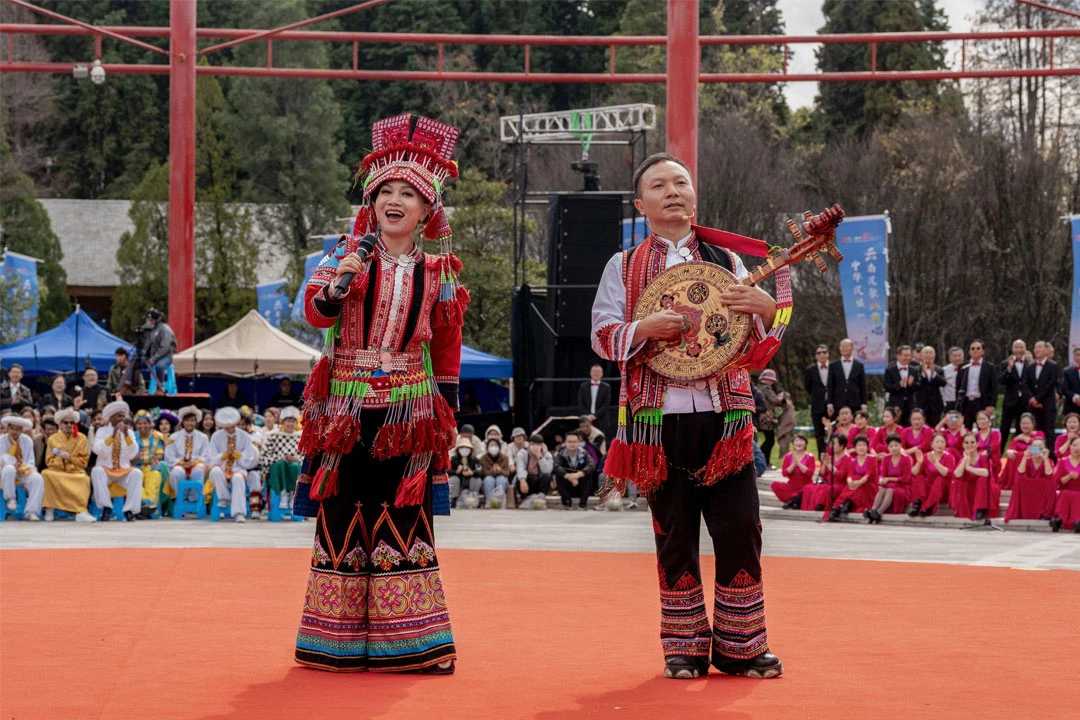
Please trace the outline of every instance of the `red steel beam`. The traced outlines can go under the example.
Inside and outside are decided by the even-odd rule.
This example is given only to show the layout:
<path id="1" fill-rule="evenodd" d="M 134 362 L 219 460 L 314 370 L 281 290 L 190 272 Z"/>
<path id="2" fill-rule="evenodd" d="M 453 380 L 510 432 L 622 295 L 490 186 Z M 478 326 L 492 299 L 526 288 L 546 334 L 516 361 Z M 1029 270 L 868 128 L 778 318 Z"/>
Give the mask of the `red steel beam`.
<path id="1" fill-rule="evenodd" d="M 196 0 L 171 0 L 170 15 L 172 34 L 170 42 L 170 65 L 166 69 L 170 76 L 169 247 L 169 284 L 168 321 L 175 332 L 179 351 L 190 347 L 194 341 L 195 295 L 194 240 L 195 201 L 196 81 L 197 52 L 196 43 Z"/>
<path id="2" fill-rule="evenodd" d="M 699 42 L 699 0 L 668 0 L 667 25 L 666 144 L 667 151 L 685 162 L 692 178 L 696 178 L 698 147 L 698 85 L 700 73 L 701 46 Z"/>
<path id="3" fill-rule="evenodd" d="M 284 32 L 319 22 L 336 18 L 385 3 L 390 0 L 369 0 L 363 3 L 315 17 L 306 19 L 273 29 L 262 31 L 253 31 L 248 35 L 223 43 L 202 49 L 199 54 L 205 54 L 262 38 L 276 36 Z"/>
<path id="4" fill-rule="evenodd" d="M 92 34 L 96 36 L 105 35 L 130 44 L 162 54 L 167 54 L 165 50 L 149 44 L 130 38 L 111 30 L 91 25 L 58 13 L 44 9 L 23 0 L 8 0 L 8 2 L 44 16 L 63 21 L 86 31 L 86 34 Z M 40 25 L 40 27 L 54 27 L 47 25 Z"/>
<path id="5" fill-rule="evenodd" d="M 1024 4 L 1038 8 L 1074 17 L 1080 18 L 1080 12 L 1075 11 L 1063 8 L 1055 7 L 1041 2 L 1037 2 L 1033 0 L 1015 0 L 1017 3 Z"/>

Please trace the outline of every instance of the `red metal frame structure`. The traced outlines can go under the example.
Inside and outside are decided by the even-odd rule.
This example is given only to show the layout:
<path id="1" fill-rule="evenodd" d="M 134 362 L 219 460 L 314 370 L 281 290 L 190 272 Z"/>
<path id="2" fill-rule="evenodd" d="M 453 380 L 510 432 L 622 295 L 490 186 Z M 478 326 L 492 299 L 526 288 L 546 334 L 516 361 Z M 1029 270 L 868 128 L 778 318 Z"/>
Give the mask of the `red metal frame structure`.
<path id="1" fill-rule="evenodd" d="M 15 34 L 94 36 L 96 58 L 100 58 L 102 37 L 128 42 L 168 55 L 168 64 L 103 64 L 106 74 L 170 74 L 170 295 L 168 315 L 182 349 L 192 345 L 194 332 L 194 228 L 195 82 L 196 75 L 465 82 L 603 83 L 667 83 L 667 150 L 683 158 L 696 175 L 699 83 L 857 82 L 926 81 L 990 78 L 1080 76 L 1080 67 L 1054 67 L 1054 41 L 1080 37 L 1080 28 L 1068 28 L 955 33 L 939 32 L 870 33 L 793 36 L 760 35 L 699 36 L 699 0 L 668 0 L 668 36 L 627 36 L 477 35 L 304 31 L 297 28 L 381 4 L 389 0 L 374 0 L 286 26 L 269 30 L 197 28 L 195 0 L 171 0 L 170 27 L 92 26 L 36 6 L 25 0 L 7 1 L 69 24 L 0 24 L 0 33 L 8 36 L 7 60 L 0 61 L 0 72 L 71 73 L 74 63 L 23 62 L 15 60 L 12 39 Z M 960 70 L 940 71 L 878 71 L 877 46 L 884 43 L 926 43 L 958 40 L 962 45 Z M 969 42 L 1025 38 L 1040 39 L 1049 46 L 1047 67 L 979 70 L 967 68 L 966 49 Z M 870 69 L 850 72 L 787 73 L 789 46 L 819 43 L 870 45 Z M 721 45 L 780 47 L 784 59 L 782 73 L 700 73 L 702 48 Z M 298 40 L 353 44 L 353 63 L 350 69 L 286 68 L 273 66 L 273 42 Z M 521 72 L 483 72 L 446 70 L 444 66 L 444 47 L 448 45 L 506 45 L 523 47 L 524 63 Z M 386 43 L 437 45 L 437 62 L 434 71 L 372 70 L 359 68 L 359 44 Z M 605 47 L 609 57 L 608 73 L 536 73 L 530 69 L 530 47 Z M 621 73 L 616 70 L 617 47 L 661 45 L 667 48 L 667 68 L 661 73 Z M 196 65 L 197 56 L 249 41 L 264 41 L 267 49 L 265 66 Z M 167 52 L 135 38 L 168 38 L 171 46 Z M 1065 12 L 1032 0 L 1016 0 L 1046 10 Z M 197 50 L 199 39 L 226 41 Z"/>

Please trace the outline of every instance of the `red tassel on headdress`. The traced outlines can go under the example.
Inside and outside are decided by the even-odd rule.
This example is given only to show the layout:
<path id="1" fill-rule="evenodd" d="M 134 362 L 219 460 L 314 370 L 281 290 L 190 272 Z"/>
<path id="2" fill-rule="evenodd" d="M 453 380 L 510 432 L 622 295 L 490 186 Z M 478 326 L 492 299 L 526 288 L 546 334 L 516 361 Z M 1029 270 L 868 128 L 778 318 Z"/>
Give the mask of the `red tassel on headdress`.
<path id="1" fill-rule="evenodd" d="M 351 234 L 355 237 L 360 237 L 374 231 L 373 214 L 371 209 L 367 204 L 363 204 L 360 208 L 354 221 Z"/>
<path id="2" fill-rule="evenodd" d="M 317 402 L 326 398 L 329 394 L 331 375 L 331 365 L 328 357 L 324 355 L 316 364 L 312 370 L 304 390 L 303 397 L 306 405 L 313 402 Z"/>
<path id="3" fill-rule="evenodd" d="M 425 492 L 427 476 L 427 470 L 426 468 L 402 480 L 395 498 L 394 505 L 398 508 L 409 506 L 419 505 L 423 502 Z"/>
<path id="4" fill-rule="evenodd" d="M 753 445 L 755 432 L 753 424 L 749 422 L 733 436 L 717 442 L 703 473 L 701 484 L 706 485 L 711 485 L 722 479 L 735 473 L 753 461 Z"/>
<path id="5" fill-rule="evenodd" d="M 425 225 L 422 231 L 423 238 L 433 241 L 438 239 L 439 231 L 443 221 L 442 213 L 443 213 L 442 207 L 436 211 L 431 213 L 429 220 Z"/>
<path id="6" fill-rule="evenodd" d="M 453 253 L 449 253 L 447 256 L 447 260 L 449 264 L 450 269 L 454 274 L 458 274 L 462 269 L 463 265 L 459 258 Z"/>

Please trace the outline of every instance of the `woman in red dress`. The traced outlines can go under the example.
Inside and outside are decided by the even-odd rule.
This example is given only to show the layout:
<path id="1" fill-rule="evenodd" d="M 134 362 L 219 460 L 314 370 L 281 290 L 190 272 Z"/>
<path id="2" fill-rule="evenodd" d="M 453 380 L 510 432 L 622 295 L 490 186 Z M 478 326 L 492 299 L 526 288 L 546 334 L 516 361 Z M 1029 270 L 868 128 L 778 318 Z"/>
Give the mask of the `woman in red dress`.
<path id="1" fill-rule="evenodd" d="M 1000 478 L 1002 470 L 1002 452 L 1000 432 L 996 429 L 992 428 L 990 416 L 986 411 L 979 411 L 976 416 L 973 432 L 977 437 L 979 451 L 988 455 L 990 460 L 994 478 L 1000 482 Z"/>
<path id="2" fill-rule="evenodd" d="M 1063 419 L 1063 427 L 1065 432 L 1057 437 L 1055 441 L 1055 449 L 1054 456 L 1059 459 L 1068 454 L 1066 448 L 1068 443 L 1074 438 L 1080 436 L 1080 415 L 1073 413 L 1069 413 Z"/>
<path id="3" fill-rule="evenodd" d="M 881 457 L 879 463 L 878 491 L 870 509 L 864 511 L 863 515 L 871 524 L 880 522 L 884 513 L 903 513 L 911 497 L 911 478 L 912 462 L 911 457 L 903 454 L 902 441 L 898 435 L 894 434 L 887 438 L 888 454 Z"/>
<path id="4" fill-rule="evenodd" d="M 848 475 L 846 487 L 837 500 L 828 517 L 828 521 L 836 521 L 851 511 L 860 512 L 872 506 L 878 487 L 877 479 L 878 473 L 878 464 L 876 458 L 869 454 L 869 441 L 864 434 L 855 437 L 855 455 L 848 457 Z"/>
<path id="5" fill-rule="evenodd" d="M 854 447 L 855 438 L 861 435 L 867 437 L 869 443 L 868 447 L 872 448 L 874 442 L 876 430 L 869 423 L 869 415 L 866 411 L 860 410 L 854 414 L 854 425 L 848 433 L 848 444 L 849 448 Z M 870 454 L 874 455 L 871 449 Z"/>
<path id="6" fill-rule="evenodd" d="M 1068 445 L 1069 454 L 1059 459 L 1054 477 L 1060 488 L 1055 509 L 1054 517 L 1051 521 L 1051 527 L 1054 532 L 1058 531 L 1064 526 L 1071 526 L 1074 533 L 1080 533 L 1080 438 L 1073 438 Z"/>
<path id="7" fill-rule="evenodd" d="M 953 481 L 950 495 L 949 504 L 957 517 L 973 520 L 983 520 L 986 516 L 986 498 L 989 494 L 985 489 L 980 492 L 981 486 L 992 482 L 988 459 L 978 451 L 978 444 L 974 434 L 966 434 L 962 442 L 963 453 L 953 475 Z"/>
<path id="8" fill-rule="evenodd" d="M 1055 467 L 1045 447 L 1045 441 L 1041 438 L 1034 438 L 1017 465 L 1012 493 L 1005 517 L 1005 522 L 1018 519 L 1029 520 L 1048 520 L 1053 518 L 1057 484 L 1054 478 Z"/>
<path id="9" fill-rule="evenodd" d="M 899 416 L 899 411 L 891 407 L 885 407 L 882 412 L 882 426 L 876 429 L 874 439 L 871 445 L 871 450 L 875 455 L 883 456 L 889 453 L 887 438 L 892 435 L 898 435 L 903 440 L 904 429 L 896 423 Z"/>
<path id="10" fill-rule="evenodd" d="M 831 423 L 828 419 L 823 419 L 823 424 L 827 432 L 831 432 L 832 436 L 841 436 L 845 438 L 849 454 L 853 446 L 852 443 L 853 438 L 850 434 L 854 427 L 853 420 L 853 414 L 850 408 L 846 407 L 842 407 L 838 413 L 835 423 Z"/>
<path id="11" fill-rule="evenodd" d="M 923 453 L 930 451 L 934 430 L 926 426 L 925 415 L 922 410 L 915 408 L 909 415 L 910 427 L 904 428 L 902 434 L 904 453 L 910 456 L 914 456 L 917 450 Z"/>
<path id="12" fill-rule="evenodd" d="M 802 492 L 801 509 L 806 510 L 826 511 L 845 490 L 850 458 L 846 454 L 846 436 L 837 435 L 832 438 L 831 452 L 821 452 L 821 467 L 819 473 L 820 483 L 804 487 Z"/>
<path id="13" fill-rule="evenodd" d="M 913 470 L 913 507 L 908 515 L 924 517 L 936 514 L 940 501 L 948 494 L 956 464 L 955 458 L 947 450 L 944 433 L 935 433 L 932 440 L 930 453 L 918 452 Z"/>
<path id="14" fill-rule="evenodd" d="M 1024 413 L 1020 420 L 1020 434 L 1016 436 L 1010 441 L 1008 450 L 1006 450 L 1003 471 L 999 482 L 1004 489 L 1009 489 L 1013 487 L 1017 466 L 1020 459 L 1035 437 L 1042 437 L 1045 441 L 1045 435 L 1040 431 L 1036 430 L 1034 416 L 1030 413 Z"/>
<path id="15" fill-rule="evenodd" d="M 948 451 L 953 454 L 955 459 L 959 462 L 963 453 L 963 439 L 968 433 L 963 423 L 963 416 L 958 412 L 954 410 L 948 413 L 939 425 L 939 429 L 945 436 Z"/>
<path id="16" fill-rule="evenodd" d="M 784 504 L 784 509 L 801 507 L 803 489 L 811 484 L 817 465 L 813 455 L 807 452 L 807 439 L 804 435 L 798 434 L 793 437 L 793 451 L 784 456 L 782 463 L 782 473 L 787 480 L 786 482 L 773 482 L 770 487 L 774 493 Z"/>

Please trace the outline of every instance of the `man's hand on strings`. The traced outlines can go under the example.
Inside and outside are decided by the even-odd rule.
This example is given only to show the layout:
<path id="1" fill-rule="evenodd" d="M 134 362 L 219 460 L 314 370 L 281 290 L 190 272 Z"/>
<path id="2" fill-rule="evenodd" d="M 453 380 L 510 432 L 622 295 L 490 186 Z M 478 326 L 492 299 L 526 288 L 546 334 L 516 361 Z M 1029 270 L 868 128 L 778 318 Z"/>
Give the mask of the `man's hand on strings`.
<path id="1" fill-rule="evenodd" d="M 639 322 L 633 339 L 637 342 L 647 339 L 674 340 L 678 338 L 685 326 L 685 320 L 682 315 L 669 309 L 665 309 L 648 316 Z"/>
<path id="2" fill-rule="evenodd" d="M 770 295 L 759 287 L 735 284 L 719 295 L 720 301 L 726 305 L 731 311 L 759 315 L 767 329 L 773 324 L 777 310 L 776 303 Z"/>

